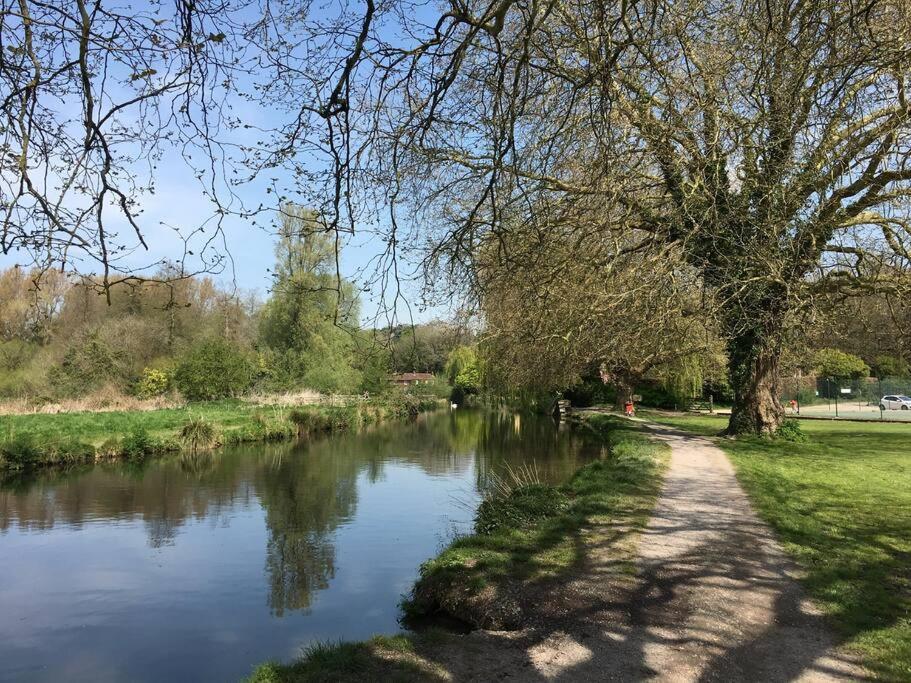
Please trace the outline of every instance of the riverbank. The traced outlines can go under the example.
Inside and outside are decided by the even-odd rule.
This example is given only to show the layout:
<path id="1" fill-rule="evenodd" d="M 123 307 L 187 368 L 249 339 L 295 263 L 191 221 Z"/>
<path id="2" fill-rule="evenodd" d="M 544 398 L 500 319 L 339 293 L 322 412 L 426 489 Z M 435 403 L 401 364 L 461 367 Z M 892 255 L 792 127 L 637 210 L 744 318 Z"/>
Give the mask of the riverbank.
<path id="1" fill-rule="evenodd" d="M 604 458 L 583 466 L 565 485 L 553 487 L 537 483 L 530 472 L 516 472 L 500 481 L 497 492 L 486 498 L 475 516 L 474 533 L 455 539 L 446 549 L 423 565 L 418 580 L 402 608 L 408 620 L 450 619 L 475 630 L 467 636 L 431 630 L 412 635 L 375 638 L 367 642 L 312 646 L 297 663 L 287 664 L 267 663 L 258 668 L 250 680 L 259 683 L 338 680 L 448 680 L 451 671 L 463 669 L 464 660 L 496 656 L 497 642 L 487 638 L 490 630 L 508 631 L 506 639 L 521 639 L 527 630 L 541 625 L 542 613 L 554 614 L 570 608 L 572 600 L 583 604 L 589 599 L 584 584 L 594 561 L 606 571 L 599 572 L 598 580 L 622 585 L 633 576 L 637 533 L 645 526 L 657 496 L 668 455 L 668 447 L 651 441 L 638 425 L 613 416 L 597 415 L 586 418 L 584 428 L 605 444 Z"/>
<path id="2" fill-rule="evenodd" d="M 7 415 L 0 418 L 0 473 L 20 471 L 45 467 L 78 465 L 107 460 L 129 459 L 138 460 L 180 450 L 188 445 L 208 448 L 250 442 L 280 441 L 318 433 L 338 432 L 389 419 L 403 419 L 442 406 L 437 398 L 395 394 L 390 396 L 358 401 L 339 406 L 305 405 L 300 406 L 257 404 L 236 400 L 190 404 L 184 407 L 156 410 Z M 208 436 L 204 444 L 187 440 L 187 431 L 201 426 Z"/>

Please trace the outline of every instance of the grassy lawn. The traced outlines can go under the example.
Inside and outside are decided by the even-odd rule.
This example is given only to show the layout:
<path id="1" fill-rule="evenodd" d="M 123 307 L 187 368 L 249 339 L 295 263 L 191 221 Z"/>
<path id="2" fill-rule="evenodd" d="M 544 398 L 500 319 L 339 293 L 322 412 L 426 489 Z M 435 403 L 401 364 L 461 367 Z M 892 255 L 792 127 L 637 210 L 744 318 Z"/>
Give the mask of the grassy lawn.
<path id="1" fill-rule="evenodd" d="M 763 518 L 773 526 L 784 546 L 806 571 L 805 586 L 822 607 L 827 610 L 850 643 L 865 655 L 869 667 L 887 679 L 911 681 L 911 425 L 810 421 L 799 422 L 808 440 L 804 443 L 750 438 L 716 440 L 732 459 L 739 478 Z M 712 416 L 647 414 L 647 418 L 699 434 L 714 436 L 726 425 L 726 419 Z"/>
<path id="2" fill-rule="evenodd" d="M 222 401 L 197 404 L 181 408 L 145 411 L 92 412 L 10 415 L 0 417 L 0 440 L 27 434 L 40 442 L 48 442 L 69 440 L 100 445 L 110 437 L 129 433 L 140 427 L 153 436 L 160 437 L 170 436 L 191 417 L 202 417 L 216 424 L 225 431 L 242 426 L 258 411 L 262 412 L 271 411 L 271 408 L 260 408 L 238 401 Z"/>

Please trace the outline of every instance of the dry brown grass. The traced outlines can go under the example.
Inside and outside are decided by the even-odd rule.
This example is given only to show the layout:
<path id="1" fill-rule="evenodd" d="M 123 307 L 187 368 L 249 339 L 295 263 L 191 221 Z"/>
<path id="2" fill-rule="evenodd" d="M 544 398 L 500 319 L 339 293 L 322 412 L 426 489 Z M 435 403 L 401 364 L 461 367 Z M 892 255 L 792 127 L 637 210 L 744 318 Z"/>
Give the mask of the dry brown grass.
<path id="1" fill-rule="evenodd" d="M 304 405 L 346 406 L 358 401 L 360 397 L 353 395 L 330 394 L 328 395 L 307 389 L 288 392 L 271 394 L 252 394 L 241 398 L 242 400 L 255 405 L 268 406 L 294 407 Z"/>
<path id="2" fill-rule="evenodd" d="M 0 415 L 39 414 L 49 414 L 83 412 L 145 411 L 184 407 L 186 403 L 179 394 L 174 393 L 147 399 L 141 399 L 124 393 L 115 386 L 106 386 L 82 397 L 49 402 L 27 397 L 7 400 L 0 403 Z"/>
<path id="3" fill-rule="evenodd" d="M 31 397 L 8 399 L 0 402 L 0 415 L 45 414 L 84 412 L 144 411 L 186 407 L 187 402 L 176 392 L 153 398 L 143 399 L 127 394 L 115 386 L 106 386 L 82 397 L 49 402 Z M 251 394 L 240 398 L 246 403 L 258 406 L 266 406 L 282 408 L 306 405 L 347 406 L 357 402 L 361 397 L 353 395 L 325 395 L 312 390 L 305 389 L 296 391 L 271 394 Z"/>

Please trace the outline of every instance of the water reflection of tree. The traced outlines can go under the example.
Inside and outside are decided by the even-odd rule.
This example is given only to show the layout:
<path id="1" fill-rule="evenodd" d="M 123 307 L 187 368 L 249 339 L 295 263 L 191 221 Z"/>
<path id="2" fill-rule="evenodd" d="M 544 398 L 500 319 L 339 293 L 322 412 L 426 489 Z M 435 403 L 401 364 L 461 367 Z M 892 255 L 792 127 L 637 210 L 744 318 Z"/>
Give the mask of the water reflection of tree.
<path id="1" fill-rule="evenodd" d="M 79 472 L 51 472 L 0 484 L 0 531 L 14 522 L 24 529 L 50 529 L 58 522 L 77 527 L 89 519 L 142 520 L 151 546 L 179 545 L 180 528 L 190 520 L 216 520 L 225 527 L 239 508 L 263 507 L 266 528 L 265 573 L 269 587 L 269 607 L 275 615 L 311 607 L 314 594 L 328 586 L 336 571 L 335 531 L 356 513 L 358 476 L 372 482 L 382 480 L 391 465 L 416 467 L 430 476 L 463 476 L 474 467 L 477 487 L 484 489 L 492 473 L 533 459 L 544 477 L 552 481 L 562 481 L 587 458 L 583 441 L 573 434 L 561 434 L 552 422 L 531 418 L 459 410 L 453 413 L 431 415 L 407 426 L 396 424 L 378 425 L 359 434 L 350 434 L 293 445 L 252 445 L 217 453 L 203 462 L 174 457 L 153 461 L 141 469 L 108 464 Z"/>
<path id="2" fill-rule="evenodd" d="M 266 551 L 265 567 L 270 586 L 269 606 L 274 615 L 282 616 L 286 610 L 309 609 L 315 592 L 327 588 L 335 572 L 335 556 L 334 533 L 340 523 L 353 517 L 357 501 L 357 475 L 364 463 L 354 453 L 326 452 L 325 442 L 318 442 L 314 447 L 272 462 L 272 466 L 258 468 L 255 475 L 255 486 L 265 513 L 268 537 Z"/>

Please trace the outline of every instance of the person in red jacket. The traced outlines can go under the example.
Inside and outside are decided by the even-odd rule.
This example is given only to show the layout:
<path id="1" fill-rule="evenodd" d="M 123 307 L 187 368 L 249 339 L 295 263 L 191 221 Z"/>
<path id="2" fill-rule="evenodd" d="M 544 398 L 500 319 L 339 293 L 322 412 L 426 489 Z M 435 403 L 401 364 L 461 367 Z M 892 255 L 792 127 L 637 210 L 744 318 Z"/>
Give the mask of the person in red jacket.
<path id="1" fill-rule="evenodd" d="M 628 417 L 633 417 L 635 413 L 633 401 L 630 399 L 628 399 L 625 404 L 625 415 Z"/>

